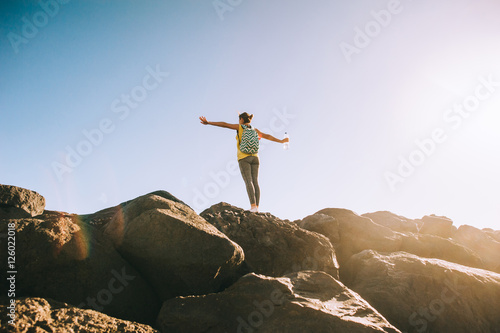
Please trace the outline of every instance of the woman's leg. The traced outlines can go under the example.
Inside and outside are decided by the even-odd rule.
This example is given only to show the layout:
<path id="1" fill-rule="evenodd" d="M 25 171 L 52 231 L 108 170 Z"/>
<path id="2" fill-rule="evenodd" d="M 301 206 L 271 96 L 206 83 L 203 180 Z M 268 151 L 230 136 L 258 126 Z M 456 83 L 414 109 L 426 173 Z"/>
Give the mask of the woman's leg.
<path id="1" fill-rule="evenodd" d="M 260 198 L 260 188 L 258 182 L 258 175 L 260 162 L 258 157 L 254 156 L 256 157 L 252 157 L 251 169 L 252 181 L 254 189 L 255 197 L 255 203 L 257 207 L 259 206 Z"/>
<path id="2" fill-rule="evenodd" d="M 255 190 L 253 182 L 252 173 L 252 169 L 251 160 L 252 156 L 250 156 L 243 159 L 239 160 L 239 166 L 243 179 L 245 183 L 247 192 L 251 205 L 256 205 L 256 201 Z"/>

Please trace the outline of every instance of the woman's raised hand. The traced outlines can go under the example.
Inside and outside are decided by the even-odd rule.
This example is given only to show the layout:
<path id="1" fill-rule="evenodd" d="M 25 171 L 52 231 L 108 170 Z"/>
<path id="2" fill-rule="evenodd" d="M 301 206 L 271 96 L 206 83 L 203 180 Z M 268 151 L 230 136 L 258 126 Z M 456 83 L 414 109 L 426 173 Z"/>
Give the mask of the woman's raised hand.
<path id="1" fill-rule="evenodd" d="M 209 123 L 206 118 L 207 117 L 202 116 L 200 117 L 199 118 L 201 123 L 205 125 L 208 125 Z"/>

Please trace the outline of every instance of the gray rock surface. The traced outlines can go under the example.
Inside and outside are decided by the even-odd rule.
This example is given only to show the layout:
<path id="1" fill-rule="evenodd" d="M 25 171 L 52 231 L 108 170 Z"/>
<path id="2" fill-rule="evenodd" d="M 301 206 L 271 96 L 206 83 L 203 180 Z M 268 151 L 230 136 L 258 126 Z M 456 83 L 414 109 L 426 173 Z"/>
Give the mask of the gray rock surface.
<path id="1" fill-rule="evenodd" d="M 342 332 L 400 332 L 357 294 L 326 273 L 313 271 L 302 271 L 279 278 L 274 278 L 251 273 L 245 276 L 232 286 L 221 293 L 190 297 L 180 297 L 165 302 L 158 318 L 158 327 L 164 332 L 179 333 L 189 332 L 193 333 L 204 332 L 220 333 L 225 332 L 279 332 L 296 333 L 313 332 L 317 333 Z"/>
<path id="2" fill-rule="evenodd" d="M 383 226 L 390 228 L 391 230 L 404 233 L 407 232 L 418 233 L 418 226 L 417 222 L 407 218 L 392 213 L 387 211 L 378 211 L 378 212 L 362 214 L 361 216 L 369 218 L 374 222 Z"/>
<path id="3" fill-rule="evenodd" d="M 12 218 L 32 216 L 36 216 L 42 214 L 45 208 L 45 198 L 36 192 L 26 189 L 14 186 L 0 184 L 0 218 Z M 24 211 L 27 216 L 22 216 Z"/>
<path id="4" fill-rule="evenodd" d="M 430 216 L 425 216 L 422 218 L 423 224 L 420 229 L 419 232 L 423 234 L 428 234 L 437 236 L 445 238 L 451 238 L 455 230 L 453 226 L 453 221 L 446 217 L 440 217 L 432 215 Z"/>
<path id="5" fill-rule="evenodd" d="M 179 201 L 172 200 L 167 192 L 161 193 L 157 192 L 140 197 L 124 204 L 107 225 L 103 227 L 104 234 L 112 240 L 120 254 L 140 272 L 163 300 L 182 295 L 193 295 L 219 291 L 233 283 L 242 275 L 242 264 L 244 260 L 244 253 L 240 246 L 228 238 L 222 233 L 198 215 L 189 207 Z"/>
<path id="6" fill-rule="evenodd" d="M 324 235 L 339 235 L 340 241 L 334 244 L 337 251 L 337 255 L 340 266 L 344 263 L 353 255 L 367 249 L 373 249 L 384 252 L 391 252 L 398 251 L 402 243 L 402 238 L 400 234 L 393 231 L 387 227 L 374 223 L 371 219 L 361 216 L 347 209 L 331 208 L 320 210 L 314 215 L 320 214 L 329 216 L 333 218 L 330 222 L 324 218 L 316 223 L 314 227 L 309 223 L 311 229 Z"/>
<path id="7" fill-rule="evenodd" d="M 16 297 L 36 296 L 53 299 L 84 308 L 91 308 L 115 317 L 149 323 L 154 321 L 161 304 L 153 290 L 136 269 L 123 259 L 109 243 L 99 238 L 92 226 L 82 223 L 77 215 L 46 211 L 43 215 L 31 218 L 0 221 L 0 233 L 7 233 L 9 225 L 15 230 L 16 246 L 15 258 L 16 276 Z M 7 252 L 3 250 L 0 254 L 1 267 L 7 267 Z M 3 270 L 1 284 L 6 287 L 5 269 Z"/>
<path id="8" fill-rule="evenodd" d="M 306 229 L 320 233 L 328 237 L 335 248 L 338 255 L 341 271 L 344 263 L 353 255 L 365 250 L 373 250 L 381 252 L 393 252 L 404 251 L 424 257 L 441 259 L 478 268 L 487 268 L 479 255 L 469 248 L 453 240 L 428 234 L 421 234 L 409 232 L 397 232 L 388 227 L 374 222 L 369 218 L 370 214 L 360 216 L 350 210 L 329 208 L 307 217 L 303 220 L 296 223 Z M 395 218 L 389 213 L 384 212 L 374 213 L 376 218 L 385 217 L 387 222 L 388 217 Z"/>
<path id="9" fill-rule="evenodd" d="M 85 310 L 63 303 L 48 299 L 38 298 L 24 298 L 16 300 L 16 317 L 11 326 L 9 323 L 10 317 L 7 317 L 10 312 L 7 305 L 0 305 L 0 317 L 9 319 L 0 321 L 0 331 L 5 332 L 27 333 L 34 332 L 58 332 L 62 333 L 71 332 L 104 333 L 114 333 L 118 332 L 127 333 L 160 333 L 148 325 L 117 319 L 93 310 Z"/>
<path id="10" fill-rule="evenodd" d="M 326 236 L 331 242 L 334 246 L 340 243 L 340 230 L 339 223 L 334 217 L 327 215 L 318 213 L 316 214 L 310 215 L 303 219 L 297 222 L 298 226 L 304 229 L 322 234 Z"/>
<path id="11" fill-rule="evenodd" d="M 461 332 L 465 333 L 478 332 L 495 332 L 500 326 L 500 275 L 492 272 L 451 263 L 436 259 L 425 259 L 403 252 L 381 254 L 371 250 L 367 250 L 353 256 L 346 265 L 344 272 L 346 285 L 358 293 L 381 313 L 390 322 L 401 330 L 411 333 L 416 332 Z"/>
<path id="12" fill-rule="evenodd" d="M 495 238 L 496 231 L 486 232 L 471 226 L 465 225 L 461 225 L 453 237 L 454 241 L 473 250 L 482 260 L 487 269 L 500 273 L 500 242 Z"/>
<path id="13" fill-rule="evenodd" d="M 202 212 L 201 216 L 242 247 L 245 253 L 245 261 L 250 271 L 260 274 L 277 277 L 285 274 L 302 270 L 313 270 L 324 271 L 335 277 L 338 277 L 338 265 L 335 252 L 329 240 L 323 235 L 305 230 L 290 222 L 282 220 L 268 213 L 252 213 L 225 203 L 220 203 Z"/>
<path id="14" fill-rule="evenodd" d="M 422 257 L 440 259 L 467 266 L 478 268 L 486 268 L 485 264 L 478 254 L 469 248 L 453 240 L 428 234 L 420 234 L 408 233 L 401 236 L 403 240 L 399 251 L 407 252 Z"/>
<path id="15" fill-rule="evenodd" d="M 44 198 L 32 191 L 0 184 L 0 266 L 8 267 L 7 241 L 12 243 L 15 236 L 16 300 L 19 320 L 14 332 L 156 332 L 154 328 L 143 324 L 157 325 L 164 332 L 315 332 L 500 332 L 500 275 L 492 271 L 500 271 L 500 231 L 463 226 L 457 229 L 449 219 L 432 215 L 414 221 L 388 212 L 375 212 L 360 216 L 347 209 L 327 208 L 296 222 L 280 219 L 268 213 L 252 213 L 225 203 L 214 205 L 199 215 L 181 201 L 165 191 L 157 191 L 92 214 L 78 215 L 44 210 Z M 7 315 L 9 299 L 0 294 L 0 314 Z M 0 274 L 0 287 L 7 291 L 9 283 L 4 269 Z M 0 330 L 13 329 L 0 317 Z"/>

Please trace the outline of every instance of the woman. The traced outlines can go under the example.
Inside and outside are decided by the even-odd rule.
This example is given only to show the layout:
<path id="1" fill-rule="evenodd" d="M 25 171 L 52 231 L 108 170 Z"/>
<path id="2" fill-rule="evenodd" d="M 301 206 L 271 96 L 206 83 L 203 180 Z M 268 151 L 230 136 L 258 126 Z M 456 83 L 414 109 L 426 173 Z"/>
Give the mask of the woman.
<path id="1" fill-rule="evenodd" d="M 250 115 L 246 112 L 239 114 L 239 124 L 231 124 L 224 122 L 210 122 L 204 117 L 199 118 L 202 124 L 207 125 L 211 125 L 236 130 L 238 135 L 236 137 L 238 150 L 237 154 L 239 166 L 243 179 L 245 183 L 251 206 L 250 212 L 258 212 L 260 197 L 260 189 L 258 183 L 259 157 L 257 153 L 243 153 L 240 148 L 240 143 L 242 138 L 242 134 L 245 128 L 253 129 L 250 124 L 254 115 Z M 284 143 L 289 141 L 288 138 L 281 140 L 255 129 L 259 136 L 259 140 L 261 138 L 280 143 Z"/>

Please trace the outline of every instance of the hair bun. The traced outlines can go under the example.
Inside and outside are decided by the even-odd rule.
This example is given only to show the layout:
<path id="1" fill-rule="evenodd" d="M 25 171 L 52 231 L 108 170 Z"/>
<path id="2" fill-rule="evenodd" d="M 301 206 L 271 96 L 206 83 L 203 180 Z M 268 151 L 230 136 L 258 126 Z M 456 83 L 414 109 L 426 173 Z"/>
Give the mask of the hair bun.
<path id="1" fill-rule="evenodd" d="M 242 112 L 244 113 L 239 114 L 239 118 L 244 120 L 245 123 L 249 123 L 252 119 L 254 114 L 250 115 L 246 112 Z"/>

